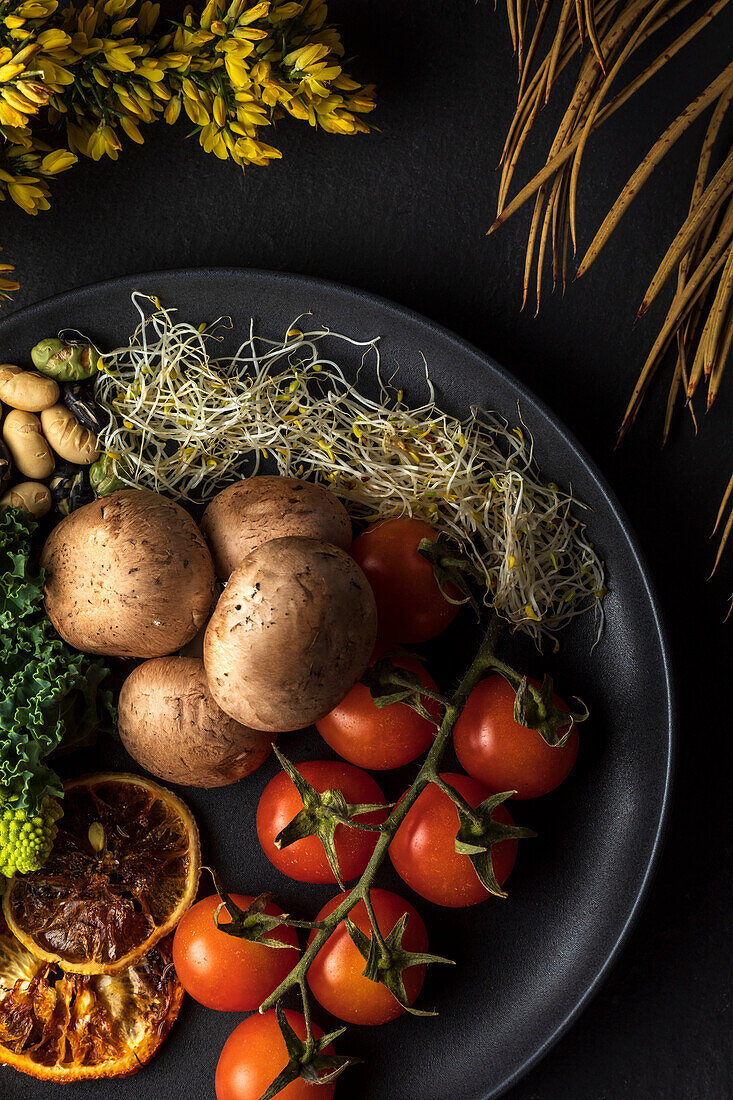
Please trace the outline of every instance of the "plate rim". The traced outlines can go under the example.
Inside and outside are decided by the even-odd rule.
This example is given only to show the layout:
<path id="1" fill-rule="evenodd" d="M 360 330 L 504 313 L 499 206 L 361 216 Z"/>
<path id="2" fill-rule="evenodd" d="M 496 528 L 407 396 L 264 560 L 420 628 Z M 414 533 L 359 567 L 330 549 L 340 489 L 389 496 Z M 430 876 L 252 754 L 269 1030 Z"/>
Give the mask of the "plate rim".
<path id="1" fill-rule="evenodd" d="M 503 378 L 519 396 L 543 414 L 597 486 L 627 542 L 649 601 L 662 662 L 666 700 L 666 766 L 663 791 L 652 846 L 642 878 L 622 926 L 613 944 L 597 967 L 593 978 L 553 1031 L 528 1057 L 480 1100 L 493 1100 L 503 1095 L 543 1059 L 582 1014 L 608 977 L 645 904 L 663 846 L 672 804 L 677 753 L 678 716 L 674 668 L 668 630 L 648 565 L 633 527 L 611 486 L 593 458 L 553 410 L 522 381 L 489 354 L 455 332 L 418 311 L 370 291 L 322 277 L 253 267 L 241 267 L 224 265 L 165 269 L 122 275 L 69 289 L 6 313 L 0 319 L 0 341 L 7 326 L 32 320 L 33 314 L 93 292 L 130 292 L 138 288 L 134 284 L 157 280 L 183 280 L 215 277 L 254 278 L 323 290 L 352 299 L 360 299 L 396 318 L 419 324 L 430 332 L 480 361 L 484 367 Z"/>

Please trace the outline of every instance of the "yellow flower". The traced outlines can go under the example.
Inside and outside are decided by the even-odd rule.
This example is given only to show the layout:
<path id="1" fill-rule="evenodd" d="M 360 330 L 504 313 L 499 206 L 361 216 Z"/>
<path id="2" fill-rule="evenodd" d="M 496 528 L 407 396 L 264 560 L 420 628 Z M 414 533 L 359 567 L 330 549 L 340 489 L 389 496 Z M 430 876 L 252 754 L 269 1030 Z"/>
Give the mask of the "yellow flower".
<path id="1" fill-rule="evenodd" d="M 270 22 L 277 23 L 288 21 L 301 13 L 304 5 L 299 3 L 291 2 L 279 4 L 270 11 Z"/>
<path id="2" fill-rule="evenodd" d="M 27 116 L 19 111 L 3 100 L 0 100 L 0 125 L 16 127 L 22 127 L 25 125 Z"/>
<path id="3" fill-rule="evenodd" d="M 333 80 L 333 87 L 341 91 L 352 91 L 356 90 L 360 87 L 359 83 L 346 74 L 342 73 Z"/>
<path id="4" fill-rule="evenodd" d="M 39 42 L 30 43 L 22 48 L 15 54 L 13 59 L 16 64 L 21 64 L 25 66 L 35 57 L 41 48 Z"/>
<path id="5" fill-rule="evenodd" d="M 11 86 L 0 90 L 0 95 L 4 101 L 12 107 L 28 116 L 34 114 L 38 107 L 35 105 L 19 91 L 16 87 Z"/>
<path id="6" fill-rule="evenodd" d="M 209 117 L 208 113 L 203 106 L 199 103 L 186 97 L 183 102 L 184 109 L 190 120 L 197 126 L 205 126 L 209 121 Z"/>
<path id="7" fill-rule="evenodd" d="M 155 83 L 152 87 L 153 96 L 157 99 L 165 103 L 166 103 L 171 99 L 172 93 L 163 83 Z"/>
<path id="8" fill-rule="evenodd" d="M 43 184 L 36 178 L 32 176 L 17 176 L 13 182 L 8 184 L 8 192 L 13 201 L 27 213 L 35 215 L 41 210 L 49 209 L 49 205 L 47 198 L 47 191 Z"/>
<path id="9" fill-rule="evenodd" d="M 144 58 L 136 67 L 136 73 L 152 83 L 157 83 L 162 82 L 165 78 L 165 73 L 164 68 L 157 59 L 151 58 Z"/>
<path id="10" fill-rule="evenodd" d="M 126 116 L 120 118 L 120 124 L 125 133 L 135 142 L 138 144 L 144 144 L 144 139 L 139 129 L 133 120 Z"/>
<path id="11" fill-rule="evenodd" d="M 235 88 L 241 88 L 248 87 L 251 82 L 248 69 L 245 63 L 241 60 L 239 56 L 229 52 L 225 54 L 225 64 L 227 73 L 231 81 Z"/>
<path id="12" fill-rule="evenodd" d="M 239 18 L 239 24 L 250 24 L 267 15 L 270 8 L 270 3 L 266 1 L 255 5 L 242 14 Z"/>
<path id="13" fill-rule="evenodd" d="M 7 299 L 11 293 L 18 290 L 20 285 L 18 281 L 14 279 L 0 278 L 0 291 L 2 294 L 3 298 Z"/>
<path id="14" fill-rule="evenodd" d="M 235 101 L 237 105 L 237 118 L 243 124 L 256 126 L 267 124 L 267 113 L 263 107 L 250 92 L 237 92 L 235 95 Z"/>
<path id="15" fill-rule="evenodd" d="M 181 100 L 180 96 L 175 96 L 170 99 L 165 108 L 163 116 L 166 122 L 171 125 L 175 123 L 179 116 L 181 108 Z"/>
<path id="16" fill-rule="evenodd" d="M 328 47 L 319 43 L 313 43 L 306 46 L 300 47 L 284 56 L 283 63 L 300 71 L 306 71 L 328 53 Z"/>
<path id="17" fill-rule="evenodd" d="M 151 107 L 135 91 L 126 89 L 124 86 L 115 85 L 115 92 L 120 104 L 129 115 L 147 122 L 152 122 L 155 116 Z"/>
<path id="18" fill-rule="evenodd" d="M 46 176 L 54 176 L 72 167 L 77 161 L 77 157 L 70 151 L 63 149 L 58 149 L 44 156 L 41 162 L 40 169 L 41 173 Z"/>
<path id="19" fill-rule="evenodd" d="M 143 51 L 142 47 L 132 44 L 120 45 L 111 46 L 104 51 L 105 58 L 110 67 L 118 71 L 125 72 L 135 72 L 135 64 L 132 59 L 141 55 Z"/>
<path id="20" fill-rule="evenodd" d="M 249 165 L 265 166 L 282 153 L 259 138 L 264 128 L 287 114 L 332 133 L 349 134 L 369 129 L 359 116 L 374 107 L 373 86 L 362 86 L 337 64 L 345 52 L 337 29 L 326 25 L 326 0 L 208 0 L 200 16 L 189 6 L 163 34 L 155 32 L 161 5 L 155 0 L 90 0 L 58 11 L 58 0 L 7 0 L 5 14 L 0 13 L 0 120 L 3 157 L 0 169 L 0 201 L 10 198 L 32 215 L 48 208 L 48 181 L 74 164 L 78 155 L 118 159 L 122 134 L 142 144 L 141 124 L 161 118 L 172 125 L 184 110 L 196 128 L 202 149 L 223 160 L 230 158 L 243 169 Z M 50 127 L 65 125 L 69 149 L 54 149 L 38 140 L 30 122 L 42 112 Z M 16 286 L 10 265 L 0 264 L 0 300 Z"/>
<path id="21" fill-rule="evenodd" d="M 209 30 L 212 23 L 222 11 L 220 0 L 209 0 L 200 17 L 200 24 L 204 29 Z"/>
<path id="22" fill-rule="evenodd" d="M 349 109 L 358 113 L 367 113 L 373 110 L 376 105 L 374 94 L 375 87 L 372 83 L 371 85 L 365 85 L 360 92 L 353 96 L 349 97 L 346 102 Z"/>
<path id="23" fill-rule="evenodd" d="M 76 150 L 85 156 L 89 156 L 89 141 L 91 134 L 91 130 L 72 123 L 67 124 L 67 138 L 71 149 Z"/>
<path id="24" fill-rule="evenodd" d="M 222 131 L 211 121 L 209 124 L 203 127 L 199 136 L 199 141 L 205 152 L 209 153 L 213 152 L 218 158 L 224 160 L 228 159 L 228 150 L 222 135 Z"/>
<path id="25" fill-rule="evenodd" d="M 110 31 L 113 36 L 121 36 L 125 34 L 133 28 L 137 21 L 137 17 L 126 17 L 128 18 L 121 19 L 112 24 Z"/>
<path id="26" fill-rule="evenodd" d="M 286 109 L 291 116 L 302 121 L 308 121 L 312 126 L 316 126 L 315 110 L 307 105 L 299 98 L 293 98 L 285 103 Z"/>
<path id="27" fill-rule="evenodd" d="M 42 19 L 53 13 L 57 8 L 56 0 L 31 0 L 18 6 L 16 10 L 16 14 L 25 19 Z"/>
<path id="28" fill-rule="evenodd" d="M 271 65 L 269 61 L 263 59 L 254 63 L 251 68 L 250 73 L 253 80 L 259 83 L 265 83 L 270 79 L 271 73 Z"/>
<path id="29" fill-rule="evenodd" d="M 23 72 L 25 64 L 12 62 L 0 66 L 0 83 L 7 82 Z"/>
<path id="30" fill-rule="evenodd" d="M 47 52 L 59 50 L 69 46 L 71 42 L 70 36 L 64 31 L 59 28 L 47 28 L 40 32 L 37 37 L 37 42 L 41 49 Z"/>
<path id="31" fill-rule="evenodd" d="M 223 127 L 226 117 L 226 105 L 222 95 L 217 95 L 214 101 L 213 108 L 213 114 L 214 120 L 219 127 Z"/>
<path id="32" fill-rule="evenodd" d="M 99 124 L 88 139 L 88 155 L 95 161 L 100 160 L 102 156 L 107 155 L 113 160 L 117 160 L 121 145 L 119 138 L 113 128 L 107 124 Z"/>
<path id="33" fill-rule="evenodd" d="M 164 68 L 184 68 L 189 64 L 191 59 L 187 52 L 170 52 L 165 54 L 159 59 Z"/>
<path id="34" fill-rule="evenodd" d="M 160 3 L 151 3 L 151 0 L 143 0 L 139 12 L 137 19 L 138 25 L 142 34 L 147 37 L 151 35 L 159 17 L 160 11 Z"/>
<path id="35" fill-rule="evenodd" d="M 12 147 L 30 151 L 33 147 L 33 143 L 31 139 L 31 132 L 29 128 L 25 127 L 8 127 L 4 128 L 3 134 L 7 142 Z M 15 150 L 10 148 L 9 153 L 12 154 Z M 0 179 L 3 178 L 0 174 Z"/>
<path id="36" fill-rule="evenodd" d="M 268 34 L 266 30 L 249 26 L 238 25 L 232 32 L 233 38 L 239 42 L 249 41 L 250 42 L 261 41 L 267 38 Z"/>
<path id="37" fill-rule="evenodd" d="M 123 14 L 133 6 L 134 0 L 106 0 L 103 6 L 104 13 L 110 17 L 115 17 Z"/>
<path id="38" fill-rule="evenodd" d="M 53 62 L 44 53 L 37 58 L 37 65 L 44 82 L 55 90 L 59 90 L 74 83 L 74 76 L 69 70 Z"/>
<path id="39" fill-rule="evenodd" d="M 184 78 L 181 84 L 181 88 L 186 98 L 200 104 L 200 96 L 195 84 L 188 78 Z"/>

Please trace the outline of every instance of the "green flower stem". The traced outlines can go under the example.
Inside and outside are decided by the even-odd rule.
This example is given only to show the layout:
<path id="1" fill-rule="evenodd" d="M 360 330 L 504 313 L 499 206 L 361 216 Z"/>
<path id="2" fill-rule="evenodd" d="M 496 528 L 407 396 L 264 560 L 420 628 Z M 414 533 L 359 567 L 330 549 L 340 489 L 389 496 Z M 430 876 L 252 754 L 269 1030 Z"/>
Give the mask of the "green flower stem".
<path id="1" fill-rule="evenodd" d="M 318 953 L 344 918 L 360 901 L 364 901 L 368 913 L 370 906 L 369 895 L 375 876 L 385 857 L 395 833 L 420 794 L 430 782 L 436 782 L 441 761 L 455 724 L 470 693 L 487 670 L 494 665 L 494 651 L 500 628 L 500 619 L 493 615 L 477 654 L 451 699 L 447 704 L 444 716 L 434 741 L 412 785 L 386 821 L 369 862 L 358 883 L 345 894 L 341 902 L 326 919 L 292 971 L 260 1006 L 260 1014 L 270 1010 L 292 988 L 299 986 L 306 1004 L 305 979 L 309 968 Z M 378 934 L 377 923 L 373 921 L 373 935 Z"/>

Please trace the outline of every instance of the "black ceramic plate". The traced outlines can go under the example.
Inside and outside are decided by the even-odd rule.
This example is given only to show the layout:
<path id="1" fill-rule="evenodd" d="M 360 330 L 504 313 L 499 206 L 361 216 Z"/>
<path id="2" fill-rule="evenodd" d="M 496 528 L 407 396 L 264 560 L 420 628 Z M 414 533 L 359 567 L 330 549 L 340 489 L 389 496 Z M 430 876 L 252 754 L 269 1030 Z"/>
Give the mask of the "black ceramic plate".
<path id="1" fill-rule="evenodd" d="M 546 408 L 495 363 L 450 333 L 399 307 L 347 288 L 295 276 L 240 270 L 213 270 L 149 275 L 115 281 L 50 300 L 12 316 L 0 324 L 0 359 L 27 364 L 33 342 L 68 326 L 79 328 L 103 346 L 122 341 L 137 321 L 128 297 L 134 288 L 157 294 L 190 320 L 209 320 L 228 312 L 241 330 L 254 316 L 259 333 L 279 336 L 295 315 L 310 309 L 317 321 L 361 339 L 380 334 L 384 363 L 399 364 L 401 386 L 418 387 L 424 353 L 443 406 L 462 415 L 474 403 L 516 417 L 517 400 L 535 438 L 537 456 L 547 477 L 567 485 L 594 508 L 589 528 L 609 567 L 605 634 L 592 653 L 590 623 L 568 630 L 559 656 L 546 659 L 562 691 L 583 695 L 593 716 L 582 729 L 579 762 L 565 786 L 544 800 L 514 804 L 515 818 L 537 829 L 539 839 L 523 842 L 506 901 L 493 900 L 468 910 L 442 910 L 413 897 L 428 926 L 433 950 L 456 959 L 456 968 L 434 967 L 422 993 L 422 1006 L 440 1009 L 436 1018 L 404 1018 L 379 1029 L 350 1028 L 340 1045 L 365 1059 L 343 1079 L 337 1095 L 363 1100 L 476 1100 L 499 1095 L 547 1050 L 580 1012 L 609 969 L 639 907 L 658 850 L 668 802 L 673 751 L 673 706 L 669 657 L 656 602 L 635 539 L 603 479 L 575 441 Z M 325 887 L 302 887 L 275 873 L 261 853 L 254 830 L 254 811 L 261 790 L 276 770 L 272 760 L 243 783 L 215 791 L 183 791 L 199 820 L 206 858 L 219 866 L 230 888 L 253 893 L 270 889 L 288 910 L 312 916 L 333 891 Z M 173 1095 L 190 1100 L 214 1097 L 213 1076 L 220 1049 L 239 1018 L 210 1012 L 187 1000 L 176 1027 L 153 1063 L 132 1079 L 68 1086 L 64 1100 L 154 1100 Z M 468 656 L 474 627 L 467 612 L 430 656 L 431 671 L 448 686 L 459 659 Z M 107 742 L 69 765 L 76 770 L 135 767 L 122 749 Z M 9 1100 L 39 1100 L 44 1086 L 9 1069 L 0 1069 L 0 1093 Z M 298 760 L 325 754 L 316 732 L 287 738 L 287 749 Z M 516 654 L 529 671 L 540 671 L 540 657 L 529 647 Z M 409 780 L 409 768 L 384 789 L 396 796 Z M 399 886 L 389 868 L 385 870 L 383 885 Z M 343 355 L 344 364 L 356 369 L 358 356 Z"/>

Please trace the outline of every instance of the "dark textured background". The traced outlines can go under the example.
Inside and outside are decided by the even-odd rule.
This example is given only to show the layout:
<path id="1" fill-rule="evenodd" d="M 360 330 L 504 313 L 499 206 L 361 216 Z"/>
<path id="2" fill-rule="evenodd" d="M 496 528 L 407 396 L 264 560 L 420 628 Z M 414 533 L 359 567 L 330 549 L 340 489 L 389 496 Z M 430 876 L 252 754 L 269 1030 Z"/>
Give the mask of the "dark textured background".
<path id="1" fill-rule="evenodd" d="M 665 387 L 655 390 L 636 430 L 618 453 L 611 447 L 629 393 L 664 311 L 658 304 L 641 324 L 631 326 L 638 302 L 686 207 L 704 122 L 691 130 L 644 190 L 590 275 L 561 297 L 548 298 L 538 319 L 518 311 L 526 219 L 521 215 L 488 241 L 483 234 L 492 219 L 497 186 L 495 165 L 516 92 L 506 21 L 486 1 L 342 0 L 331 5 L 359 76 L 378 82 L 377 134 L 349 139 L 316 134 L 301 124 L 280 123 L 276 137 L 284 161 L 242 175 L 182 140 L 186 128 L 155 127 L 144 147 L 127 146 L 117 164 L 81 165 L 55 184 L 52 212 L 33 221 L 6 203 L 0 235 L 7 259 L 17 263 L 23 283 L 14 306 L 115 275 L 164 268 L 221 264 L 288 270 L 324 276 L 382 294 L 437 319 L 495 356 L 549 403 L 598 461 L 636 528 L 665 610 L 675 652 L 681 716 L 676 800 L 668 838 L 648 904 L 613 974 L 583 1017 L 539 1066 L 509 1094 L 512 1100 L 671 1098 L 718 1100 L 733 1092 L 730 1058 L 729 827 L 730 706 L 724 694 L 730 676 L 732 624 L 721 625 L 732 567 L 706 585 L 713 550 L 707 538 L 730 468 L 733 383 L 724 390 L 696 440 L 683 417 L 665 453 L 658 448 Z M 729 59 L 733 20 L 723 17 L 605 128 L 586 154 L 578 211 L 582 245 L 586 244 L 623 182 L 663 127 Z M 537 130 L 548 138 L 549 118 Z"/>

